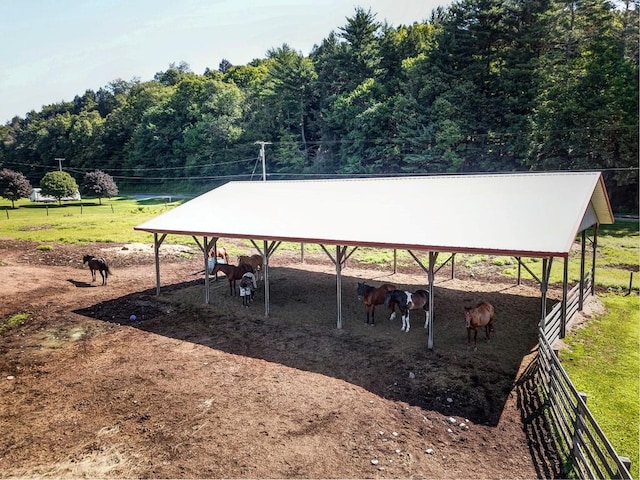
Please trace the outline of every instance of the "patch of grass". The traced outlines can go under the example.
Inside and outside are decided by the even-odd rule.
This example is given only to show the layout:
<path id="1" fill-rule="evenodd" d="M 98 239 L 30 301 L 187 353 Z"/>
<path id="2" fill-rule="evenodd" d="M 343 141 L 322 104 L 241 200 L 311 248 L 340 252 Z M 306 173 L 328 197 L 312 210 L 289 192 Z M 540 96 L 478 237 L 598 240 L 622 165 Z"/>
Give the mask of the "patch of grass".
<path id="1" fill-rule="evenodd" d="M 475 265 L 481 264 L 487 261 L 489 255 L 461 255 L 459 262 L 462 263 L 469 268 Z"/>
<path id="2" fill-rule="evenodd" d="M 605 315 L 592 319 L 586 327 L 568 336 L 564 339 L 570 350 L 561 351 L 560 356 L 564 367 L 576 387 L 588 395 L 588 406 L 619 455 L 628 456 L 632 461 L 632 476 L 637 479 L 640 472 L 638 463 L 640 435 L 638 425 L 640 425 L 640 381 L 640 299 L 637 295 L 619 296 L 610 294 L 602 297 L 607 311 Z"/>
<path id="3" fill-rule="evenodd" d="M 598 230 L 595 281 L 597 286 L 605 287 L 613 292 L 628 292 L 631 275 L 634 271 L 632 290 L 638 292 L 640 288 L 640 231 L 638 221 L 629 221 L 621 220 L 612 225 L 600 226 Z M 574 284 L 580 279 L 580 245 L 576 242 L 570 254 L 569 259 L 568 275 L 570 284 Z M 564 268 L 564 260 L 555 258 L 552 263 L 550 282 L 554 284 L 561 284 L 563 280 Z M 536 258 L 523 258 L 522 261 L 537 277 L 541 279 L 543 262 Z M 585 269 L 591 269 L 592 247 L 590 241 L 587 239 Z M 512 266 L 504 270 L 503 274 L 510 277 L 517 277 L 517 262 Z M 533 278 L 526 270 L 522 269 L 521 273 L 523 278 Z"/>
<path id="4" fill-rule="evenodd" d="M 7 331 L 12 328 L 16 326 L 21 325 L 29 318 L 30 314 L 28 313 L 19 313 L 21 314 L 16 314 L 8 318 L 0 321 L 0 335 L 2 335 Z"/>
<path id="5" fill-rule="evenodd" d="M 36 247 L 36 250 L 41 251 L 49 251 L 53 250 L 53 246 L 51 245 L 40 245 Z"/>
<path id="6" fill-rule="evenodd" d="M 27 198 L 16 202 L 16 209 L 11 211 L 8 218 L 0 220 L 0 236 L 46 243 L 50 242 L 73 243 L 107 242 L 122 243 L 136 242 L 149 243 L 151 238 L 150 233 L 135 231 L 133 227 L 180 204 L 183 200 L 168 203 L 160 202 L 156 204 L 141 205 L 137 200 L 125 197 L 104 201 L 102 205 L 93 203 L 87 204 L 75 202 L 58 206 L 45 206 L 31 203 Z M 195 243 L 190 236 L 172 236 L 179 238 L 174 243 Z M 5 204 L 11 205 L 8 201 L 0 198 L 0 208 Z M 168 236 L 166 241 L 171 242 Z"/>

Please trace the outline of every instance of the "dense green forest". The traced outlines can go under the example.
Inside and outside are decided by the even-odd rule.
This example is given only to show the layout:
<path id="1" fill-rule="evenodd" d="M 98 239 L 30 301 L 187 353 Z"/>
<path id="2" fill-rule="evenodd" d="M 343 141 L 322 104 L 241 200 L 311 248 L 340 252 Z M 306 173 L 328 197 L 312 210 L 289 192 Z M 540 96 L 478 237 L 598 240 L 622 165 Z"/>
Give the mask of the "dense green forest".
<path id="1" fill-rule="evenodd" d="M 22 172 L 35 187 L 46 172 L 59 168 L 55 158 L 65 158 L 64 169 L 80 180 L 86 172 L 98 169 L 110 174 L 122 190 L 203 192 L 230 180 L 262 179 L 260 141 L 264 143 L 268 179 L 328 178 L 354 176 L 557 170 L 602 170 L 616 212 L 638 212 L 639 72 L 638 68 L 639 0 L 616 1 L 594 0 L 463 0 L 434 10 L 428 20 L 394 27 L 378 20 L 376 13 L 359 7 L 306 56 L 285 44 L 267 50 L 266 57 L 236 66 L 223 59 L 217 67 L 197 75 L 184 63 L 174 63 L 148 81 L 116 79 L 97 91 L 88 90 L 71 101 L 48 105 L 0 126 L 0 167 Z"/>

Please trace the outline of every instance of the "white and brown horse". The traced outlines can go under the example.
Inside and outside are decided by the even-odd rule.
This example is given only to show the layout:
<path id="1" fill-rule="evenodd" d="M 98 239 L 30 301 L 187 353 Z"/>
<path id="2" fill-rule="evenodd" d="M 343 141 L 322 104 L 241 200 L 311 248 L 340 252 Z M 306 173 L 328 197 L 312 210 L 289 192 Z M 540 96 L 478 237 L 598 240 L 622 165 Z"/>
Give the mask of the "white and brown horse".
<path id="1" fill-rule="evenodd" d="M 410 328 L 409 314 L 411 310 L 417 310 L 422 309 L 425 313 L 425 328 L 428 328 L 429 310 L 429 293 L 425 290 L 418 290 L 411 292 L 400 290 L 394 290 L 386 293 L 385 301 L 385 305 L 389 307 L 393 304 L 397 305 L 400 310 L 402 317 L 402 327 L 400 331 L 409 332 Z M 396 316 L 394 310 L 389 320 L 394 320 Z"/>
<path id="2" fill-rule="evenodd" d="M 484 327 L 485 329 L 487 342 L 490 340 L 490 334 L 493 329 L 493 325 L 495 310 L 492 304 L 485 301 L 479 303 L 474 307 L 465 307 L 465 323 L 467 331 L 468 345 L 471 343 L 471 330 L 474 330 L 474 347 L 477 347 L 477 329 Z"/>

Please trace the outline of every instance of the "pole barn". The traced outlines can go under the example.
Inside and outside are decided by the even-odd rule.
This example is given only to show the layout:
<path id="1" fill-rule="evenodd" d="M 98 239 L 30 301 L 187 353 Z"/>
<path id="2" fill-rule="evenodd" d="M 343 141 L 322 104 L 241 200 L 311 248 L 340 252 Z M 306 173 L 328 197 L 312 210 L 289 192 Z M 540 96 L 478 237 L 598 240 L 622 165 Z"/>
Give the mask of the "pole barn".
<path id="1" fill-rule="evenodd" d="M 553 258 L 564 259 L 564 303 L 566 303 L 568 260 L 571 247 L 580 233 L 582 240 L 581 270 L 585 263 L 585 231 L 593 229 L 592 273 L 595 273 L 595 254 L 598 224 L 613 224 L 614 218 L 601 172 L 555 172 L 398 177 L 358 179 L 286 181 L 230 182 L 135 227 L 154 234 L 157 294 L 161 293 L 159 250 L 167 234 L 192 235 L 202 250 L 205 268 L 205 302 L 209 303 L 208 251 L 221 238 L 249 239 L 264 258 L 265 315 L 269 316 L 269 259 L 283 242 L 320 244 L 336 267 L 337 313 L 337 328 L 342 328 L 341 273 L 346 261 L 358 247 L 405 249 L 418 261 L 413 251 L 429 251 L 429 264 L 421 267 L 426 271 L 430 305 L 428 316 L 428 348 L 433 349 L 433 287 L 435 262 L 440 253 L 460 253 L 487 254 L 516 257 L 521 267 L 521 257 L 541 258 L 543 262 L 542 278 L 537 278 L 541 285 L 542 309 L 541 320 L 546 316 L 546 294 Z M 249 219 L 236 213 L 238 198 L 263 207 Z M 375 207 L 375 219 L 361 213 L 364 206 Z M 380 229 L 380 221 L 389 228 Z M 562 314 L 566 323 L 566 306 Z"/>

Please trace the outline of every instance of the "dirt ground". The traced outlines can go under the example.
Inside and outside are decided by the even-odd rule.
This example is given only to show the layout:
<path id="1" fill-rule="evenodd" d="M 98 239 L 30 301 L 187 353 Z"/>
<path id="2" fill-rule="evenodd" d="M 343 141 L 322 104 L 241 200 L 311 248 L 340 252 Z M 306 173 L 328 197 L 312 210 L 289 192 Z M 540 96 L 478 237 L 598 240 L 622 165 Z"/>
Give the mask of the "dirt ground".
<path id="1" fill-rule="evenodd" d="M 551 478 L 559 476 L 558 460 L 550 442 L 533 376 L 540 309 L 539 286 L 495 281 L 490 272 L 472 274 L 456 264 L 455 280 L 447 267 L 438 273 L 435 284 L 434 350 L 428 351 L 423 313 L 412 311 L 410 333 L 400 332 L 400 320 L 390 321 L 385 307 L 377 308 L 375 326 L 365 325 L 365 308 L 356 296 L 357 282 L 390 283 L 412 290 L 424 287 L 426 275 L 417 268 L 371 269 L 350 262 L 343 271 L 342 293 L 343 329 L 336 328 L 336 270 L 326 255 L 305 255 L 305 260 L 276 250 L 270 267 L 270 315 L 265 317 L 264 290 L 258 290 L 255 302 L 245 309 L 239 297 L 231 297 L 224 276 L 210 285 L 210 303 L 206 305 L 201 254 L 188 246 L 161 246 L 161 294 L 157 297 L 153 253 L 149 245 L 94 244 L 90 246 L 54 245 L 53 250 L 39 250 L 33 242 L 0 239 L 0 322 L 26 312 L 26 320 L 0 334 L 0 477 L 217 478 Z M 480 332 L 477 351 L 467 347 L 463 317 L 464 307 L 482 300 L 492 301 L 496 309 L 496 332 L 489 343 Z M 105 287 L 93 281 L 81 258 L 87 253 L 108 258 L 113 274 Z M 550 302 L 557 301 L 559 292 L 550 291 Z"/>

